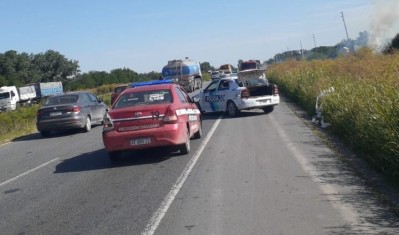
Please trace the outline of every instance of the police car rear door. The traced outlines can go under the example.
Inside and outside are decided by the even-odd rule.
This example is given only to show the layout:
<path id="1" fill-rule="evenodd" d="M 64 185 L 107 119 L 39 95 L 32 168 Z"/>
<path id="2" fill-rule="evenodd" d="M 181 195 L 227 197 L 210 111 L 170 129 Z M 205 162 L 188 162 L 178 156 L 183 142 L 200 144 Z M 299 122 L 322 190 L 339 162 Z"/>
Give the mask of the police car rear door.
<path id="1" fill-rule="evenodd" d="M 214 80 L 202 92 L 200 101 L 201 109 L 205 112 L 216 112 L 223 111 L 224 94 L 223 93 L 219 88 L 221 80 Z"/>

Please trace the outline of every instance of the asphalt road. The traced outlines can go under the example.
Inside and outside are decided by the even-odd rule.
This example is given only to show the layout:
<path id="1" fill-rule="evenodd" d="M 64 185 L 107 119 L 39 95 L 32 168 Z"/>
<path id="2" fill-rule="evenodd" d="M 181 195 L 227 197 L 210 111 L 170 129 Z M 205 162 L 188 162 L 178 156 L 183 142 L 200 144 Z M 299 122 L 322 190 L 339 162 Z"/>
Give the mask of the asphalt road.
<path id="1" fill-rule="evenodd" d="M 59 134 L 43 139 L 36 133 L 0 147 L 0 234 L 306 234 L 397 234 L 399 230 L 399 219 L 390 207 L 348 167 L 340 161 L 336 153 L 326 146 L 299 117 L 295 115 L 286 102 L 282 101 L 271 114 L 255 111 L 242 112 L 238 118 L 230 118 L 218 115 L 205 115 L 203 125 L 204 135 L 202 139 L 192 141 L 192 152 L 184 157 L 165 149 L 124 153 L 123 162 L 111 164 L 103 147 L 100 126 L 87 133 L 72 132 Z"/>

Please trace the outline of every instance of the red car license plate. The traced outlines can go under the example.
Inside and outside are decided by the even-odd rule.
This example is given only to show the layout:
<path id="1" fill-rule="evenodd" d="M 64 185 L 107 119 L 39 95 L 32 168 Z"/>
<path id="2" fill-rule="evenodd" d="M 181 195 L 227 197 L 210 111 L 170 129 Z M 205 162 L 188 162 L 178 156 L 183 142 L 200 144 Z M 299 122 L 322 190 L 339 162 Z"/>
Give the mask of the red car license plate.
<path id="1" fill-rule="evenodd" d="M 150 137 L 146 137 L 144 138 L 140 138 L 132 139 L 130 142 L 131 145 L 143 145 L 151 143 L 151 139 Z"/>

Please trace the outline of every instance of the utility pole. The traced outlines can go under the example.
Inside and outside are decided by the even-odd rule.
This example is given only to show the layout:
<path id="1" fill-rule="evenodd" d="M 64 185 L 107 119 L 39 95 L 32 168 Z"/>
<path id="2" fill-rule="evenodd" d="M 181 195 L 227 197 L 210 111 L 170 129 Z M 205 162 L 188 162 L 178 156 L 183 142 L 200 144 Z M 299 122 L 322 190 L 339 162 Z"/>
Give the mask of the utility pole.
<path id="1" fill-rule="evenodd" d="M 317 46 L 315 36 L 313 33 L 313 37 L 315 49 Z"/>
<path id="2" fill-rule="evenodd" d="M 344 16 L 343 12 L 340 12 L 343 20 L 345 30 L 347 38 L 347 41 L 349 41 L 349 38 L 347 29 Z"/>
<path id="3" fill-rule="evenodd" d="M 302 44 L 301 40 L 300 40 L 301 54 L 302 59 L 304 59 L 304 56 Z"/>

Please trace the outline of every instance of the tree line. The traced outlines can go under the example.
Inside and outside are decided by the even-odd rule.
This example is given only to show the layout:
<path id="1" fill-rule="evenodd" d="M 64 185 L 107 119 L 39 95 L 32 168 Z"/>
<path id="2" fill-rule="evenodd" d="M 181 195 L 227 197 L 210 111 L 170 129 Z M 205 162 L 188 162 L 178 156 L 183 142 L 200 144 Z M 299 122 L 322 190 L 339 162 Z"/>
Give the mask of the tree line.
<path id="1" fill-rule="evenodd" d="M 20 53 L 14 50 L 10 50 L 0 54 L 0 86 L 15 86 L 20 87 L 31 83 L 44 82 L 61 81 L 66 91 L 80 90 L 93 88 L 109 84 L 129 83 L 139 81 L 156 80 L 160 78 L 161 73 L 155 71 L 147 73 L 138 73 L 128 68 L 117 68 L 109 72 L 101 71 L 93 71 L 80 73 L 79 65 L 77 60 L 72 60 L 67 58 L 58 52 L 53 50 L 49 50 L 43 53 L 34 54 Z M 201 72 L 206 73 L 210 70 L 214 69 L 207 61 L 201 64 Z"/>
<path id="2" fill-rule="evenodd" d="M 351 52 L 356 51 L 363 47 L 368 47 L 369 35 L 370 34 L 366 31 L 360 32 L 358 37 L 354 40 L 352 39 L 344 40 L 337 44 L 333 46 L 321 46 L 313 48 L 310 50 L 299 50 L 285 51 L 281 53 L 276 54 L 274 57 L 267 60 L 267 64 L 279 63 L 283 62 L 287 60 L 306 60 L 310 61 L 313 60 L 317 60 L 334 59 L 341 55 Z M 399 49 L 399 32 L 390 42 L 381 49 L 381 53 L 388 54 L 393 53 Z"/>
<path id="3" fill-rule="evenodd" d="M 75 90 L 92 88 L 107 84 L 127 83 L 137 81 L 159 79 L 160 73 L 156 72 L 144 73 L 139 73 L 127 68 L 123 68 L 115 69 L 109 72 L 101 71 L 92 71 L 85 73 L 80 73 L 78 61 L 69 59 L 55 50 L 49 50 L 43 53 L 34 54 L 20 53 L 14 50 L 10 50 L 0 54 L 0 86 L 16 86 L 18 87 L 33 83 L 59 81 L 63 83 L 65 90 Z"/>

